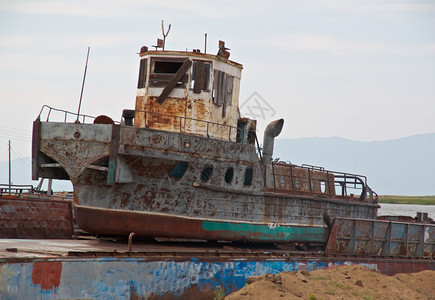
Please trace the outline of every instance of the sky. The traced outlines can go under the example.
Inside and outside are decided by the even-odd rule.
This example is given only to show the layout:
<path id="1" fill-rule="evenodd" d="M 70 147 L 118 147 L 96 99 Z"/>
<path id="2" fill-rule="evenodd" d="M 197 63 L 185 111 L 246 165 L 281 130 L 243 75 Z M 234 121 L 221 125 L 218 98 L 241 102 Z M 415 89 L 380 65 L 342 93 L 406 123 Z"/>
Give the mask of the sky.
<path id="1" fill-rule="evenodd" d="M 31 155 L 31 125 L 44 105 L 77 113 L 87 51 L 91 47 L 81 109 L 81 113 L 94 116 L 105 114 L 119 121 L 124 108 L 134 108 L 139 62 L 138 52 L 143 45 L 155 45 L 156 39 L 162 37 L 161 20 L 165 20 L 165 27 L 172 26 L 165 43 L 168 50 L 204 49 L 204 34 L 207 33 L 207 53 L 217 53 L 218 40 L 224 40 L 231 53 L 230 59 L 243 64 L 240 101 L 242 115 L 258 117 L 258 130 L 262 132 L 266 124 L 275 119 L 284 118 L 285 122 L 280 138 L 327 137 L 335 136 L 360 141 L 375 141 L 395 139 L 412 135 L 435 132 L 435 1 L 362 0 L 248 1 L 237 0 L 227 1 L 135 1 L 92 0 L 80 1 L 16 1 L 0 0 L 0 157 L 0 161 L 8 160 L 8 140 L 12 145 L 12 159 Z"/>

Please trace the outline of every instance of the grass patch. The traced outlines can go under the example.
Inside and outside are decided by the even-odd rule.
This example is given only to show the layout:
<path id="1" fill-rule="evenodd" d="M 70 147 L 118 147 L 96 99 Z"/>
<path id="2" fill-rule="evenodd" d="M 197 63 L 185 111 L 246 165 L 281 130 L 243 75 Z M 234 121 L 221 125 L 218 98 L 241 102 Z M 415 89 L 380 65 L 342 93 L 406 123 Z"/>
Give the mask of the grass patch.
<path id="1" fill-rule="evenodd" d="M 335 295 L 335 292 L 333 291 L 328 291 L 324 294 L 333 295 Z"/>
<path id="2" fill-rule="evenodd" d="M 311 300 L 317 300 L 317 298 L 314 294 L 310 294 L 308 299 Z"/>
<path id="3" fill-rule="evenodd" d="M 424 205 L 435 205 L 435 195 L 433 196 L 401 196 L 383 195 L 378 198 L 379 203 L 394 204 L 405 204 Z"/>
<path id="4" fill-rule="evenodd" d="M 369 293 L 371 292 L 369 292 L 366 294 L 362 294 L 357 291 L 355 291 L 351 293 L 353 294 L 351 295 L 357 296 L 355 297 L 359 297 L 365 300 L 375 300 L 376 298 Z"/>
<path id="5" fill-rule="evenodd" d="M 217 286 L 215 290 L 215 295 L 214 300 L 223 300 L 225 296 L 225 294 L 224 290 L 221 286 Z"/>
<path id="6" fill-rule="evenodd" d="M 318 277 L 314 277 L 311 279 L 316 280 L 326 280 L 329 278 L 320 276 Z"/>
<path id="7" fill-rule="evenodd" d="M 329 283 L 329 284 L 335 287 L 343 289 L 349 289 L 352 288 L 348 285 L 344 285 L 340 283 L 330 282 Z"/>
<path id="8" fill-rule="evenodd" d="M 361 298 L 365 300 L 373 300 L 376 298 L 369 293 L 366 295 L 362 295 Z"/>

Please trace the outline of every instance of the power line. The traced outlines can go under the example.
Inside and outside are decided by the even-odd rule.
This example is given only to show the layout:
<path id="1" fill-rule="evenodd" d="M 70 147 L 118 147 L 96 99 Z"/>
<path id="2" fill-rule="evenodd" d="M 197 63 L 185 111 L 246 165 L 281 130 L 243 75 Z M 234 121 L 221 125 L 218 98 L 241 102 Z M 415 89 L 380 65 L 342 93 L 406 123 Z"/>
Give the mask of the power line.
<path id="1" fill-rule="evenodd" d="M 18 131 L 14 130 L 6 129 L 0 127 L 0 132 L 4 134 L 6 134 L 16 136 L 16 135 L 24 137 L 31 137 L 32 135 L 27 131 Z"/>
<path id="2" fill-rule="evenodd" d="M 2 134 L 0 131 L 0 137 L 3 138 L 7 139 L 16 140 L 27 142 L 31 142 L 32 140 L 30 136 L 29 138 L 23 137 L 19 137 L 12 135 L 8 135 Z"/>
<path id="3" fill-rule="evenodd" d="M 28 130 L 17 128 L 1 125 L 0 124 L 0 128 L 8 131 L 14 131 L 20 133 L 24 133 L 28 135 L 31 135 L 32 130 Z"/>

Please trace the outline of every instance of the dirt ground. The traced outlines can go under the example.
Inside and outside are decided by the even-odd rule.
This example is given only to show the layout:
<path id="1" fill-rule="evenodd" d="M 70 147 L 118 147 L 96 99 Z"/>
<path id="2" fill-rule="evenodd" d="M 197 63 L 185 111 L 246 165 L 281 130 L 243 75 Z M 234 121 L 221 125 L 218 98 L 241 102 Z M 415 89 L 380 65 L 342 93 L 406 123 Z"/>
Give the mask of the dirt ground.
<path id="1" fill-rule="evenodd" d="M 269 274 L 258 276 L 249 277 L 245 287 L 225 297 L 226 300 L 267 299 L 265 300 L 282 299 L 307 299 L 311 300 L 330 299 L 429 299 L 435 299 L 435 271 L 423 271 L 418 273 L 408 274 L 397 274 L 393 276 L 388 276 L 362 266 L 354 265 L 350 266 L 341 266 L 327 270 L 317 270 L 309 272 L 305 271 L 291 272 L 284 272 L 275 275 Z"/>

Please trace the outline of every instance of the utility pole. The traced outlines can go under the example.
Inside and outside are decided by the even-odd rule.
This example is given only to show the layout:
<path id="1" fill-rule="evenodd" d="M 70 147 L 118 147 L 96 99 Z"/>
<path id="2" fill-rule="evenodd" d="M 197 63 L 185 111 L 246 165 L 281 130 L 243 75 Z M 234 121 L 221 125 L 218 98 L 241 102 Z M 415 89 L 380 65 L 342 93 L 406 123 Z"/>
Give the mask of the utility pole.
<path id="1" fill-rule="evenodd" d="M 11 195 L 11 142 L 9 139 L 9 195 Z"/>

